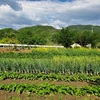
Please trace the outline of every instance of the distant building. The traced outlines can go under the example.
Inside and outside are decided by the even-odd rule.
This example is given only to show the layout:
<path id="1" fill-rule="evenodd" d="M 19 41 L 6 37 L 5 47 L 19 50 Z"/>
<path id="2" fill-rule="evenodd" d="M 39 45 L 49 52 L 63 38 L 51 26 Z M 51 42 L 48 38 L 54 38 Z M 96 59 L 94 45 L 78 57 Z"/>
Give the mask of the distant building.
<path id="1" fill-rule="evenodd" d="M 90 44 L 88 44 L 84 47 L 91 48 L 93 46 Z"/>
<path id="2" fill-rule="evenodd" d="M 80 48 L 82 46 L 77 43 L 75 43 L 71 45 L 71 48 Z"/>

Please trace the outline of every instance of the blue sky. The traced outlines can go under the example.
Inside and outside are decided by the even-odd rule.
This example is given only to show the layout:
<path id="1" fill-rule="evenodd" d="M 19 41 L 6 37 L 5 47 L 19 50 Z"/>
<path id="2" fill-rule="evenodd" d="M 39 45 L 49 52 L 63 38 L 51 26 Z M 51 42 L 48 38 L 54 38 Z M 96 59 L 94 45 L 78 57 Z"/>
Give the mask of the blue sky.
<path id="1" fill-rule="evenodd" d="M 0 29 L 3 28 L 8 28 L 8 27 L 12 28 L 17 29 L 28 26 L 43 25 L 47 25 L 52 26 L 59 29 L 59 28 L 66 27 L 70 25 L 75 25 L 79 24 L 83 25 L 87 24 L 100 25 L 100 0 L 0 0 Z"/>

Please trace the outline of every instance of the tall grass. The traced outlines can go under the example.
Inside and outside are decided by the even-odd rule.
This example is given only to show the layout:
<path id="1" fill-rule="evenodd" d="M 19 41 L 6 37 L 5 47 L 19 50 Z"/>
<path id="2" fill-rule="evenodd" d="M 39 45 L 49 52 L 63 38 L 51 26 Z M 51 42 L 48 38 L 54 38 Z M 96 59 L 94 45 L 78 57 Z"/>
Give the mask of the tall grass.
<path id="1" fill-rule="evenodd" d="M 57 73 L 61 73 L 76 74 L 80 73 L 93 74 L 100 74 L 100 57 L 96 56 L 95 57 L 81 56 L 80 57 L 74 56 L 76 57 L 70 56 L 69 57 L 63 56 L 57 56 L 50 59 L 39 59 L 25 58 L 21 59 L 5 58 L 0 58 L 0 71 L 10 71 L 24 73 L 41 73 L 39 72 L 46 73 L 52 73 L 50 72 Z"/>

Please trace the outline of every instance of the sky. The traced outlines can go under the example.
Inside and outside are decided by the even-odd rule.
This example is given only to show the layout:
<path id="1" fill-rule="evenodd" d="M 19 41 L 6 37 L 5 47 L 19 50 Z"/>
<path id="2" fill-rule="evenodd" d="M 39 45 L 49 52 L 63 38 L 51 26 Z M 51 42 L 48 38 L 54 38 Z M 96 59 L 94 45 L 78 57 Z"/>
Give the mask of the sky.
<path id="1" fill-rule="evenodd" d="M 85 25 L 89 24 L 96 25 L 100 25 L 100 0 L 0 0 L 0 29 L 5 28 L 11 28 L 18 29 L 29 26 L 44 25 L 52 26 L 58 29 L 63 28 L 61 27 L 66 27 L 70 25 Z"/>

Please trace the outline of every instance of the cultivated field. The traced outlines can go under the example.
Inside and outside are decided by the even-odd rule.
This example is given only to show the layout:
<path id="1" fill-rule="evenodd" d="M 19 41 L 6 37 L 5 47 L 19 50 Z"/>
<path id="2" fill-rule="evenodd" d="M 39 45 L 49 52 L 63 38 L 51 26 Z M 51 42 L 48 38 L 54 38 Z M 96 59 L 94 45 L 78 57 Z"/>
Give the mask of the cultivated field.
<path id="1" fill-rule="evenodd" d="M 57 100 L 100 100 L 100 50 L 98 49 L 89 49 L 83 48 L 73 49 L 67 48 L 69 49 L 61 48 L 34 48 L 30 50 L 20 50 L 22 51 L 9 50 L 0 48 L 0 96 L 1 100 Z"/>

